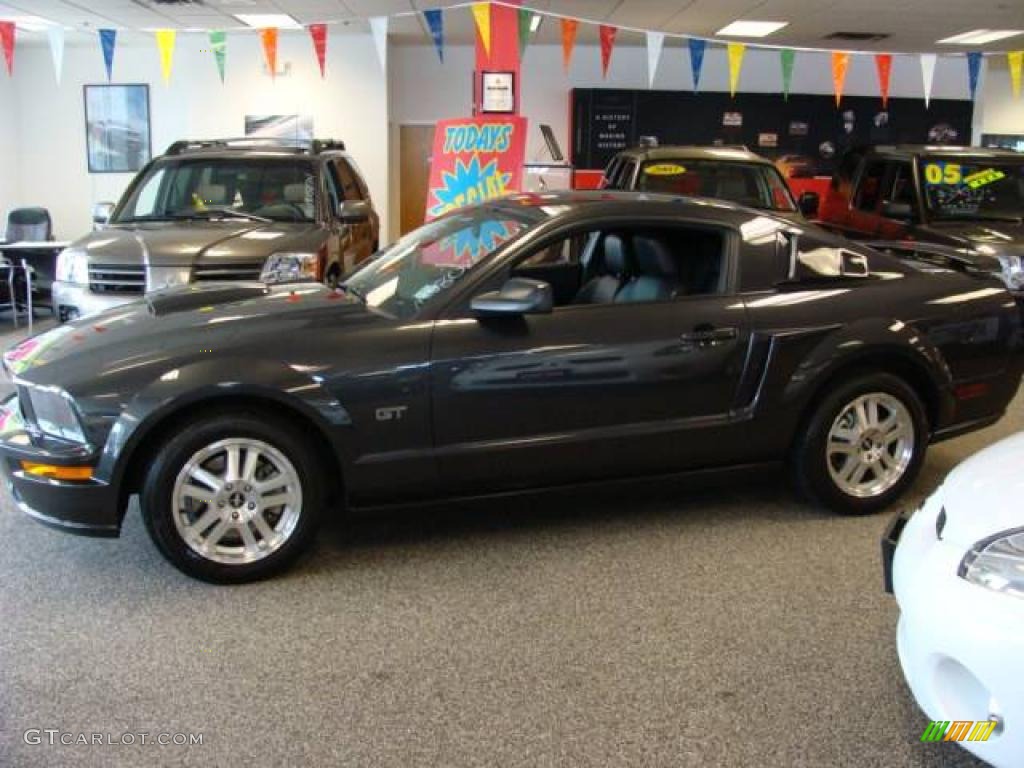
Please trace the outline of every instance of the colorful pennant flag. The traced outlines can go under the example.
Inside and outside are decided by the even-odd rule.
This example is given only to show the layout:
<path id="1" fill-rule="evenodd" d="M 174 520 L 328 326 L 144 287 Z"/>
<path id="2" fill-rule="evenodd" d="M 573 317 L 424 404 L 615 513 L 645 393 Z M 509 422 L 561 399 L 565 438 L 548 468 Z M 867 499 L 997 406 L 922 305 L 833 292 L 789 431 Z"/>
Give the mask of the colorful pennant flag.
<path id="1" fill-rule="evenodd" d="M 795 61 L 795 51 L 792 49 L 782 49 L 780 52 L 780 58 L 782 74 L 784 99 L 788 101 Z"/>
<path id="2" fill-rule="evenodd" d="M 983 54 L 980 52 L 967 52 L 968 72 L 968 81 L 971 101 L 975 100 L 977 88 L 979 80 Z"/>
<path id="3" fill-rule="evenodd" d="M 566 18 L 561 18 L 561 31 L 564 71 L 568 72 L 573 52 L 578 26 L 578 21 Z"/>
<path id="4" fill-rule="evenodd" d="M 14 22 L 6 21 L 0 21 L 0 45 L 2 48 L 7 70 L 9 76 L 13 75 L 15 32 L 16 26 Z"/>
<path id="5" fill-rule="evenodd" d="M 155 36 L 159 54 L 162 74 L 165 85 L 169 84 L 173 67 L 173 60 L 176 35 L 176 31 L 172 29 L 162 29 L 155 32 Z"/>
<path id="6" fill-rule="evenodd" d="M 423 11 L 423 15 L 430 32 L 441 62 L 444 63 L 444 48 L 443 17 L 441 9 L 432 9 Z"/>
<path id="7" fill-rule="evenodd" d="M 278 38 L 278 29 L 275 27 L 260 29 L 260 37 L 266 65 L 270 72 L 272 79 L 276 79 Z"/>
<path id="8" fill-rule="evenodd" d="M 1021 83 L 1022 63 L 1024 63 L 1024 51 L 1014 51 L 1007 54 L 1011 85 L 1012 92 L 1015 97 L 1019 98 L 1021 93 Z"/>
<path id="9" fill-rule="evenodd" d="M 471 8 L 477 31 L 487 59 L 490 57 L 491 43 L 491 25 L 490 2 L 478 2 L 472 4 Z"/>
<path id="10" fill-rule="evenodd" d="M 648 31 L 646 34 L 647 56 L 649 88 L 652 88 L 663 47 L 665 37 L 664 33 Z"/>
<path id="11" fill-rule="evenodd" d="M 845 80 L 849 65 L 850 55 L 848 52 L 833 51 L 831 55 L 831 63 L 836 103 L 837 108 L 841 101 Z"/>
<path id="12" fill-rule="evenodd" d="M 535 15 L 531 10 L 519 8 L 518 11 L 518 43 L 520 60 L 522 59 L 529 42 L 532 31 L 533 20 Z"/>
<path id="13" fill-rule="evenodd" d="M 729 72 L 730 94 L 734 97 L 737 91 L 746 45 L 742 43 L 729 42 L 727 46 Z"/>
<path id="14" fill-rule="evenodd" d="M 63 63 L 65 43 L 65 33 L 63 27 L 59 26 L 55 26 L 49 28 L 47 33 L 51 55 L 54 67 L 56 82 L 60 84 L 62 76 Z"/>
<path id="15" fill-rule="evenodd" d="M 387 66 L 387 45 L 388 17 L 382 16 L 380 17 L 373 17 L 369 19 L 370 26 L 381 68 L 386 72 Z"/>
<path id="16" fill-rule="evenodd" d="M 617 28 L 609 25 L 599 25 L 600 50 L 602 70 L 602 77 L 606 78 L 617 32 Z"/>
<path id="17" fill-rule="evenodd" d="M 920 59 L 923 81 L 924 99 L 926 108 L 928 108 L 931 96 L 932 89 L 937 58 L 937 54 L 921 54 Z"/>
<path id="18" fill-rule="evenodd" d="M 887 103 L 889 95 L 892 64 L 893 58 L 891 54 L 876 54 L 875 57 L 876 70 L 882 104 L 883 109 L 887 109 Z"/>
<path id="19" fill-rule="evenodd" d="M 112 68 L 116 43 L 117 31 L 113 29 L 98 29 L 108 82 L 112 79 Z"/>
<path id="20" fill-rule="evenodd" d="M 706 47 L 706 41 L 701 39 L 689 38 L 688 44 L 690 55 L 691 69 L 692 73 L 693 89 L 695 93 L 699 90 L 699 86 Z"/>
<path id="21" fill-rule="evenodd" d="M 322 80 L 325 75 L 325 64 L 327 44 L 327 25 L 322 23 L 310 24 L 308 28 L 311 38 L 321 74 Z"/>
<path id="22" fill-rule="evenodd" d="M 214 30 L 209 32 L 210 49 L 214 55 L 215 60 L 218 70 L 220 79 L 223 85 L 225 78 L 226 42 L 226 33 L 221 30 Z"/>

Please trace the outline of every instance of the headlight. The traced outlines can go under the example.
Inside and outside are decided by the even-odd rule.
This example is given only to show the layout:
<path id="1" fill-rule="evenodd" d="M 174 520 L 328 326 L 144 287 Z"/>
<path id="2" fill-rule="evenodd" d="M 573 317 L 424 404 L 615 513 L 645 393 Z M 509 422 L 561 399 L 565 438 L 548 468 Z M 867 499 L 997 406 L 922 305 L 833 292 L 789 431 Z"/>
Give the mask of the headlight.
<path id="1" fill-rule="evenodd" d="M 30 399 L 35 421 L 41 431 L 50 435 L 81 443 L 86 442 L 81 426 L 68 393 L 58 388 L 25 387 Z"/>
<path id="2" fill-rule="evenodd" d="M 58 255 L 56 269 L 56 280 L 69 283 L 88 284 L 88 257 L 84 251 L 69 248 L 64 250 Z"/>
<path id="3" fill-rule="evenodd" d="M 260 278 L 264 283 L 282 283 L 306 281 L 319 279 L 319 253 L 304 253 L 282 252 L 273 254 L 269 257 L 263 268 Z"/>
<path id="4" fill-rule="evenodd" d="M 1007 286 L 1011 290 L 1019 290 L 1024 289 L 1024 268 L 1021 257 L 1017 255 L 1000 254 L 998 258 L 1002 268 L 1001 276 Z"/>
<path id="5" fill-rule="evenodd" d="M 968 581 L 995 591 L 1011 594 L 1024 599 L 1024 528 L 1008 531 L 975 544 L 960 563 L 959 575 Z"/>

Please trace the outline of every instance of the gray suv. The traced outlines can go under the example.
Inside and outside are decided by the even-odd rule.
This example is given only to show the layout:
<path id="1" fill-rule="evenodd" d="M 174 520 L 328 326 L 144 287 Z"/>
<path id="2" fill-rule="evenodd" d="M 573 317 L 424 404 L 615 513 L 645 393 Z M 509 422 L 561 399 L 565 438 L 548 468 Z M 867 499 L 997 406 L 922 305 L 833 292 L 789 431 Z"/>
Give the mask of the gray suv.
<path id="1" fill-rule="evenodd" d="M 316 279 L 333 286 L 347 272 L 378 249 L 379 223 L 364 179 L 340 141 L 293 142 L 263 139 L 231 139 L 176 143 L 139 172 L 102 228 L 72 243 L 59 257 L 52 303 L 61 322 L 133 301 L 145 293 L 176 285 L 210 281 L 257 280 L 274 283 Z"/>

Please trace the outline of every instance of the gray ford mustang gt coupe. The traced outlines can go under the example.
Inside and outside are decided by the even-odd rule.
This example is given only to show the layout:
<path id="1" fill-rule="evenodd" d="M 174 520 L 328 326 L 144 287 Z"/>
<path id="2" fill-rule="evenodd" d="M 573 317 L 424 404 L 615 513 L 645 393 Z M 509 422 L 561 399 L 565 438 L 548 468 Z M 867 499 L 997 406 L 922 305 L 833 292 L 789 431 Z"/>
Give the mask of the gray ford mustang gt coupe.
<path id="1" fill-rule="evenodd" d="M 130 497 L 139 494 L 145 524 L 160 552 L 187 575 L 214 582 L 243 582 L 279 572 L 307 548 L 320 520 L 337 510 L 756 465 L 786 464 L 802 494 L 841 513 L 868 513 L 899 497 L 919 470 L 928 444 L 994 423 L 1017 391 L 1022 369 L 1020 309 L 998 280 L 854 244 L 812 227 L 721 201 L 607 192 L 513 196 L 453 212 L 405 236 L 349 275 L 336 291 L 312 282 L 268 288 L 260 283 L 223 283 L 173 289 L 31 338 L 8 351 L 3 362 L 17 389 L 0 416 L 0 462 L 18 508 L 43 523 L 83 535 L 118 536 Z"/>

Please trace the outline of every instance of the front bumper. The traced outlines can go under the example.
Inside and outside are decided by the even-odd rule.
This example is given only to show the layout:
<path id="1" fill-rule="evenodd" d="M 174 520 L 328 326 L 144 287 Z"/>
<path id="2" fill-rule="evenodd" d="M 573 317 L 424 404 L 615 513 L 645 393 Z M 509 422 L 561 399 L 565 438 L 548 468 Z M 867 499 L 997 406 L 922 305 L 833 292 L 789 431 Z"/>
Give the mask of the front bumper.
<path id="1" fill-rule="evenodd" d="M 59 446 L 40 446 L 26 430 L 17 406 L 17 397 L 12 397 L 0 406 L 0 471 L 16 505 L 21 511 L 43 524 L 79 535 L 102 537 L 118 537 L 121 520 L 117 490 L 102 480 L 63 481 L 26 473 L 21 466 L 22 461 L 65 466 L 80 466 L 95 463 L 95 457 L 78 448 L 63 449 Z"/>
<path id="2" fill-rule="evenodd" d="M 65 321 L 98 313 L 140 299 L 140 295 L 97 294 L 92 292 L 87 285 L 58 281 L 54 281 L 52 285 L 52 301 L 54 312 L 61 321 Z"/>
<path id="3" fill-rule="evenodd" d="M 940 539 L 935 526 L 942 509 L 941 493 L 936 494 L 902 526 L 892 563 L 892 586 L 901 611 L 897 633 L 898 654 L 908 684 L 921 709 L 934 721 L 999 720 L 1001 724 L 987 741 L 963 741 L 958 744 L 996 767 L 1019 766 L 1024 750 L 1024 617 L 1024 600 L 987 590 L 957 576 L 963 548 Z"/>

